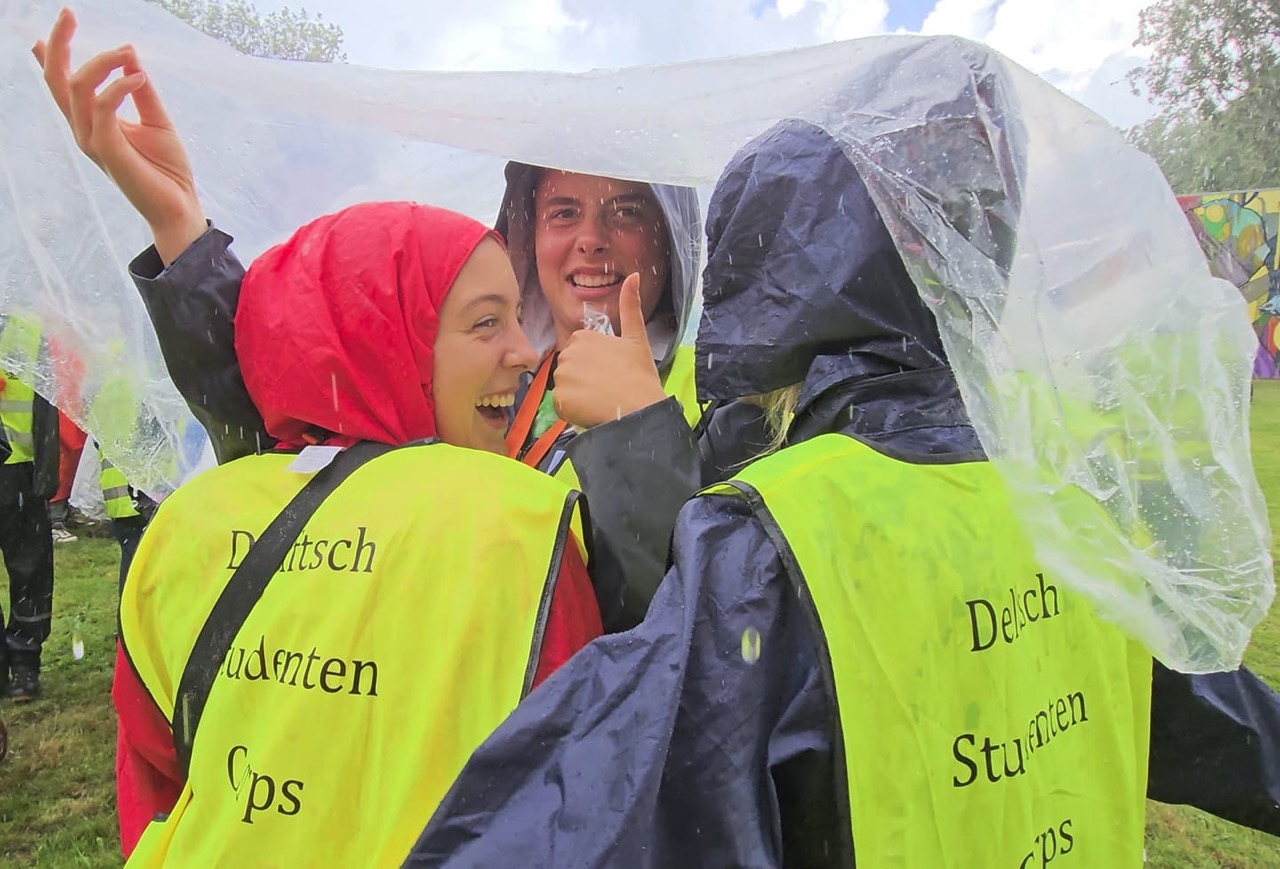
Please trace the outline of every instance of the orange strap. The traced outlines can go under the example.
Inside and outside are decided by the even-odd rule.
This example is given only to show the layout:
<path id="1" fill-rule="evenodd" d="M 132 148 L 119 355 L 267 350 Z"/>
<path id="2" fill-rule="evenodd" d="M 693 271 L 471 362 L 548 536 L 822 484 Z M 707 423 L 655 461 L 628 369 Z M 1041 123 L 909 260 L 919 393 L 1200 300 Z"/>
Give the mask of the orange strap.
<path id="1" fill-rule="evenodd" d="M 564 420 L 558 420 L 521 455 L 521 451 L 528 437 L 538 411 L 544 398 L 556 354 L 548 354 L 539 368 L 518 410 L 506 437 L 507 455 L 519 459 L 526 465 L 536 467 L 568 425 Z"/>
<path id="2" fill-rule="evenodd" d="M 565 420 L 558 420 L 540 436 L 521 459 L 521 462 L 531 467 L 537 468 L 540 462 L 568 425 Z"/>

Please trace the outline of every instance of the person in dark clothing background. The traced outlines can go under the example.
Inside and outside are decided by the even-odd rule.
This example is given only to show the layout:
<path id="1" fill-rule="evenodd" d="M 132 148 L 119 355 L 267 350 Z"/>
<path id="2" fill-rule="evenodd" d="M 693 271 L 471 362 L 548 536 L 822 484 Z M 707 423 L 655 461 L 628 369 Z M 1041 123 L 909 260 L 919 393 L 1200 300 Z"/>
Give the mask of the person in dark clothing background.
<path id="1" fill-rule="evenodd" d="M 549 866 L 569 854 L 577 866 L 850 866 L 854 863 L 845 762 L 853 763 L 837 725 L 842 712 L 887 702 L 879 695 L 836 698 L 822 626 L 796 576 L 794 555 L 751 497 L 723 486 L 692 500 L 680 513 L 669 572 L 640 627 L 590 644 L 478 749 L 414 849 L 407 865 L 499 865 L 504 854 L 519 853 L 524 865 Z M 919 299 L 861 178 L 837 142 L 808 123 L 786 122 L 738 154 L 726 170 L 709 206 L 705 309 L 697 343 L 701 397 L 732 398 L 794 384 L 785 443 L 802 447 L 833 433 L 912 466 L 986 465 L 931 314 Z M 1242 824 L 1280 835 L 1280 701 L 1247 669 L 1193 677 L 1157 666 L 1152 691 L 1149 797 L 1187 803 Z M 773 307 L 759 311 L 766 293 Z"/>
<path id="2" fill-rule="evenodd" d="M 9 579 L 9 617 L 0 654 L 0 691 L 14 701 L 28 701 L 39 696 L 42 647 L 50 632 L 54 577 L 52 529 L 48 512 L 48 499 L 57 491 L 59 475 L 59 430 L 57 409 L 29 386 L 4 371 L 0 403 L 0 457 L 0 545 Z M 20 314 L 11 312 L 0 321 L 0 345 L 6 358 L 26 360 L 33 366 L 46 349 L 38 327 Z"/>

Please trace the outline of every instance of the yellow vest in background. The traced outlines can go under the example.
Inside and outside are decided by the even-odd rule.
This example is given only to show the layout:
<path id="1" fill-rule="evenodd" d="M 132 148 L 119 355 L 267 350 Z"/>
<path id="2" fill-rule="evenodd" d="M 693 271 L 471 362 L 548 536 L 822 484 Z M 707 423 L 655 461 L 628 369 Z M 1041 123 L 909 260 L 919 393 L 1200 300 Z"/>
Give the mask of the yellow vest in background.
<path id="1" fill-rule="evenodd" d="M 803 600 L 810 601 L 842 729 L 835 763 L 859 869 L 902 867 L 997 869 L 1138 867 L 1142 865 L 1151 685 L 1149 652 L 1097 616 L 1090 605 L 1038 568 L 995 469 L 988 462 L 926 465 L 900 462 L 844 435 L 825 435 L 761 460 L 710 493 L 738 493 L 750 500 L 778 547 Z M 744 658 L 753 647 L 750 636 L 743 639 Z"/>
<path id="2" fill-rule="evenodd" d="M 128 482 L 124 474 L 99 452 L 101 464 L 100 473 L 100 485 L 104 501 L 105 513 L 113 519 L 134 517 L 140 515 L 135 506 Z"/>
<path id="3" fill-rule="evenodd" d="M 530 689 L 550 604 L 578 495 L 554 480 L 507 458 L 437 443 L 394 450 L 357 469 L 316 511 L 236 637 L 214 684 L 193 746 L 189 780 L 168 820 L 151 824 L 129 861 L 129 866 L 228 867 L 257 866 L 399 866 L 468 757 Z M 188 656 L 212 606 L 254 540 L 310 478 L 287 469 L 295 455 L 268 454 L 243 458 L 199 475 L 165 501 L 143 537 L 121 597 L 121 640 L 142 681 L 168 717 Z"/>
<path id="4" fill-rule="evenodd" d="M 0 417 L 11 452 L 4 464 L 15 464 L 34 461 L 33 414 L 35 391 L 29 386 L 6 372 L 4 390 L 0 394 Z M 23 317 L 11 314 L 4 323 L 0 339 L 0 356 L 26 361 L 34 367 L 39 354 L 41 335 L 39 327 Z"/>

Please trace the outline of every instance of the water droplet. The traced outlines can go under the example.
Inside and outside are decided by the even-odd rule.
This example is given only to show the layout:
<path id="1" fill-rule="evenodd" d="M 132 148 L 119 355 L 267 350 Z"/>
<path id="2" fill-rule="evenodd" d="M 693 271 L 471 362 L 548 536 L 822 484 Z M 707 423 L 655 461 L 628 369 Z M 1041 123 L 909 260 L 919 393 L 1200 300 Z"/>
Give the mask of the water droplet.
<path id="1" fill-rule="evenodd" d="M 742 633 L 741 648 L 742 659 L 749 664 L 753 664 L 760 659 L 761 651 L 761 636 L 758 630 L 754 627 L 749 627 Z"/>
<path id="2" fill-rule="evenodd" d="M 84 645 L 83 640 L 79 633 L 73 634 L 72 655 L 74 660 L 82 660 L 84 656 Z"/>

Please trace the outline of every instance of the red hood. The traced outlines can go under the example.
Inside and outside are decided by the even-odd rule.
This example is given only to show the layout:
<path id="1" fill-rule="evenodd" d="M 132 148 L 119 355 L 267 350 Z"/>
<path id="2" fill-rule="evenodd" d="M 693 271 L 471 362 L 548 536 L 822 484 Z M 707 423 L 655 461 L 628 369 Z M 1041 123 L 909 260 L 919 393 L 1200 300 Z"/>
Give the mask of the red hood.
<path id="1" fill-rule="evenodd" d="M 262 415 L 268 433 L 290 447 L 318 441 L 349 443 L 361 440 L 398 444 L 436 435 L 431 386 L 439 310 L 448 291 L 469 255 L 492 231 L 475 220 L 447 210 L 405 202 L 359 204 L 304 225 L 288 241 L 263 253 L 248 269 L 243 282 L 235 320 L 235 345 L 247 390 Z"/>

